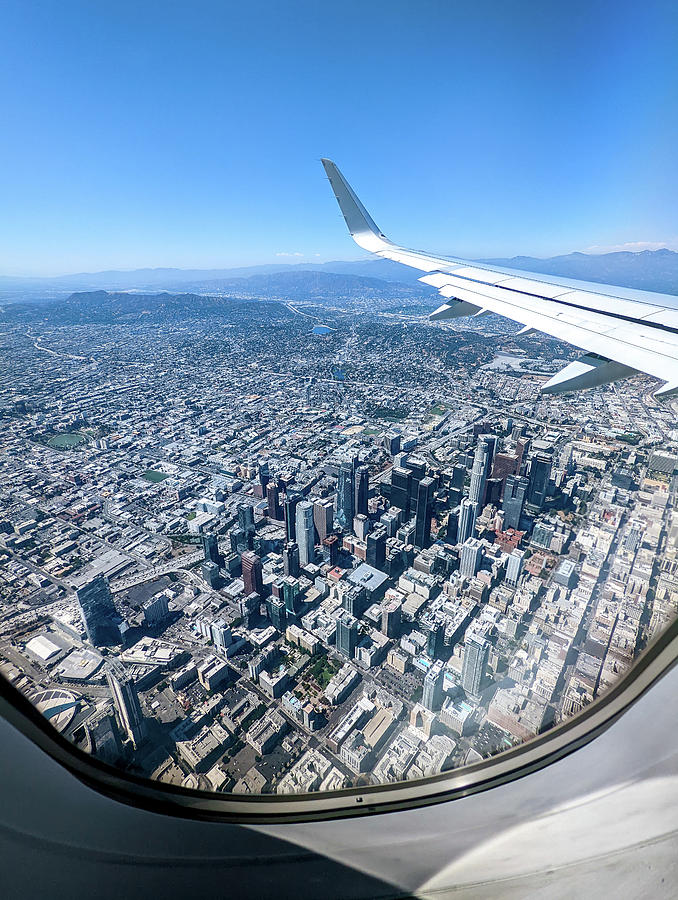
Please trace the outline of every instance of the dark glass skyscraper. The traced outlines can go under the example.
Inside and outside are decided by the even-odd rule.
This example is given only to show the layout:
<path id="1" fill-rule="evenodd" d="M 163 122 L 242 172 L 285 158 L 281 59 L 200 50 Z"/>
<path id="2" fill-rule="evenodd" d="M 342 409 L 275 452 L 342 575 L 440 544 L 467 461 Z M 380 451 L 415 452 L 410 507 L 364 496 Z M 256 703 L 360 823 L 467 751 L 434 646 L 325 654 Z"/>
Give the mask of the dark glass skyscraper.
<path id="1" fill-rule="evenodd" d="M 519 529 L 521 516 L 528 488 L 528 479 L 524 477 L 513 475 L 508 475 L 506 479 L 503 499 L 504 521 L 504 529 Z"/>
<path id="2" fill-rule="evenodd" d="M 552 458 L 550 455 L 543 453 L 537 453 L 532 459 L 530 468 L 528 489 L 527 494 L 527 503 L 540 509 L 543 507 L 548 491 L 548 485 L 551 472 Z"/>
<path id="3" fill-rule="evenodd" d="M 355 474 L 355 487 L 354 510 L 354 515 L 368 515 L 369 480 L 369 468 L 366 466 L 359 466 Z"/>
<path id="4" fill-rule="evenodd" d="M 422 698 L 421 702 L 424 707 L 431 711 L 439 710 L 442 703 L 444 671 L 444 667 L 441 661 L 436 661 L 429 669 L 424 679 Z"/>
<path id="5" fill-rule="evenodd" d="M 213 562 L 219 566 L 221 566 L 223 562 L 222 558 L 219 552 L 217 535 L 212 534 L 203 533 L 201 537 L 205 561 Z"/>
<path id="6" fill-rule="evenodd" d="M 433 509 L 433 497 L 435 485 L 434 479 L 428 476 L 425 476 L 419 481 L 417 495 L 417 509 L 415 523 L 415 547 L 422 549 L 428 546 L 430 542 L 431 520 Z"/>
<path id="7" fill-rule="evenodd" d="M 288 542 L 285 546 L 283 553 L 283 563 L 285 576 L 298 577 L 300 569 L 299 549 L 296 542 Z"/>
<path id="8" fill-rule="evenodd" d="M 122 728 L 136 749 L 144 740 L 146 732 L 145 721 L 133 679 L 127 674 L 121 665 L 109 665 L 106 674 L 107 681 L 112 694 L 119 720 Z"/>
<path id="9" fill-rule="evenodd" d="M 391 481 L 390 504 L 402 510 L 403 516 L 403 520 L 406 521 L 409 515 L 410 503 L 410 492 L 412 473 L 410 469 L 398 466 L 394 466 L 391 471 Z"/>
<path id="10" fill-rule="evenodd" d="M 118 623 L 119 617 L 113 602 L 112 596 L 107 578 L 100 575 L 76 590 L 76 596 L 79 603 L 84 626 L 89 640 L 95 646 L 104 646 L 120 643 L 120 631 Z"/>
<path id="11" fill-rule="evenodd" d="M 386 559 L 386 545 L 387 535 L 386 528 L 382 525 L 378 525 L 366 536 L 366 560 L 367 564 L 381 570 L 384 570 Z"/>
<path id="12" fill-rule="evenodd" d="M 342 610 L 337 618 L 336 631 L 336 646 L 338 651 L 351 660 L 354 655 L 357 643 L 358 631 L 358 620 L 346 610 Z"/>
<path id="13" fill-rule="evenodd" d="M 297 493 L 287 493 L 284 504 L 284 516 L 287 541 L 296 541 L 296 508 L 301 498 Z"/>
<path id="14" fill-rule="evenodd" d="M 336 518 L 339 525 L 345 532 L 351 531 L 352 527 L 354 512 L 354 481 L 353 466 L 351 462 L 345 462 L 340 465 L 338 476 L 337 489 Z"/>

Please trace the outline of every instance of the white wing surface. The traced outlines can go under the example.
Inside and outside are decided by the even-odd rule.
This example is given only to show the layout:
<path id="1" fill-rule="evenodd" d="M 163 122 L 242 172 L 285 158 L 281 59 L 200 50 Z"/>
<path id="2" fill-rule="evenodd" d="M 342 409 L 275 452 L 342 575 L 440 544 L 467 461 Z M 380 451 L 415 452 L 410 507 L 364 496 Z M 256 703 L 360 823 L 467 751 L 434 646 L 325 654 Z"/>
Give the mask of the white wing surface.
<path id="1" fill-rule="evenodd" d="M 582 357 L 569 365 L 542 386 L 543 393 L 558 393 L 596 386 L 642 372 L 660 379 L 663 383 L 655 392 L 656 398 L 678 395 L 678 320 L 677 297 L 560 279 L 411 250 L 393 243 L 379 229 L 335 164 L 326 158 L 322 162 L 350 233 L 357 244 L 367 251 L 425 272 L 419 280 L 437 288 L 446 301 L 429 317 L 435 321 L 492 312 L 521 323 L 525 331 L 540 331 L 570 343 L 586 351 Z"/>

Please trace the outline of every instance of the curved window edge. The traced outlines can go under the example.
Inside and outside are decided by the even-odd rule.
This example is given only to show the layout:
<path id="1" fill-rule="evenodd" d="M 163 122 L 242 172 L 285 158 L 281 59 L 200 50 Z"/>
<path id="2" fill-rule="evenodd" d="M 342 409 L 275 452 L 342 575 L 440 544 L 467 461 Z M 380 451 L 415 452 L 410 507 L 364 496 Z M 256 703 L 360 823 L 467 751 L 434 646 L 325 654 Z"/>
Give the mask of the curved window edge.
<path id="1" fill-rule="evenodd" d="M 610 726 L 678 661 L 678 619 L 638 657 L 630 671 L 602 696 L 580 712 L 530 741 L 477 763 L 421 779 L 321 793 L 243 796 L 208 792 L 152 781 L 110 766 L 74 746 L 51 726 L 23 694 L 0 675 L 0 715 L 54 760 L 89 787 L 117 801 L 160 814 L 237 824 L 265 824 L 315 821 L 398 811 L 456 800 L 526 776 L 555 762 L 589 743 Z"/>

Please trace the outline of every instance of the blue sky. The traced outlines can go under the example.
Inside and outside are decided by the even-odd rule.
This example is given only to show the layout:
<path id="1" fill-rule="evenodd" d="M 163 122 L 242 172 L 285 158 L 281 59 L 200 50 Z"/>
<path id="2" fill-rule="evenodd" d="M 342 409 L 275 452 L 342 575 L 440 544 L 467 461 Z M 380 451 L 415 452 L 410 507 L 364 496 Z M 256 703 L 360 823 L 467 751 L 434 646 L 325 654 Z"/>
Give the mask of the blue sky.
<path id="1" fill-rule="evenodd" d="M 0 80 L 3 129 L 0 144 L 0 274 L 48 274 L 146 266 L 223 267 L 281 261 L 314 261 L 364 256 L 348 237 L 319 163 L 321 155 L 334 158 L 384 232 L 407 245 L 465 256 L 550 255 L 569 251 L 678 245 L 678 6 L 673 2 L 493 2 L 345 0 L 338 2 L 164 2 L 7 0 L 0 10 Z"/>

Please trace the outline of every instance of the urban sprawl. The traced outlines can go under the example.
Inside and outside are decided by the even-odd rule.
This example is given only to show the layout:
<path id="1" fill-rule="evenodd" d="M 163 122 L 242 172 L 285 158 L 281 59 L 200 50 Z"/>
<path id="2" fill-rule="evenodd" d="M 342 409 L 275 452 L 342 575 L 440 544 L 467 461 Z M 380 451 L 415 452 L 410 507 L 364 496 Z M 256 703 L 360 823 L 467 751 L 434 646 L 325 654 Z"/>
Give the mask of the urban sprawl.
<path id="1" fill-rule="evenodd" d="M 233 300 L 202 317 L 188 307 L 147 314 L 141 297 L 128 315 L 112 307 L 103 319 L 78 313 L 52 318 L 50 304 L 2 309 L 4 378 L 0 400 L 0 651 L 2 671 L 72 743 L 105 761 L 171 784 L 243 794 L 312 792 L 420 778 L 480 760 L 527 740 L 580 711 L 617 681 L 676 613 L 678 597 L 677 433 L 672 405 L 652 401 L 650 379 L 636 379 L 577 395 L 546 397 L 538 389 L 570 351 L 548 338 L 515 336 L 514 327 L 494 320 L 449 328 L 429 324 L 413 305 L 362 303 Z"/>

